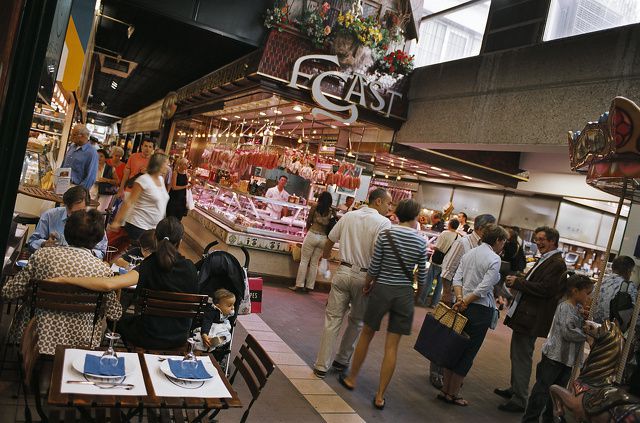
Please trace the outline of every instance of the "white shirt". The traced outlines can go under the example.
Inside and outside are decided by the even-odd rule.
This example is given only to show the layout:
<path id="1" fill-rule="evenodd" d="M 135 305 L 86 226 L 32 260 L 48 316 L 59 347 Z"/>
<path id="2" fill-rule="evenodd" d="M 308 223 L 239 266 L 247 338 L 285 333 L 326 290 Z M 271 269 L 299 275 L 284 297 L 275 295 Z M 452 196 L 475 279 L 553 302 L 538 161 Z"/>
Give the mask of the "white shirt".
<path id="1" fill-rule="evenodd" d="M 378 235 L 381 231 L 391 227 L 391 222 L 385 217 L 378 213 L 375 209 L 364 206 L 358 210 L 349 212 L 339 219 L 327 237 L 333 242 L 340 242 L 339 249 L 341 261 L 349 263 L 358 268 L 368 268 L 370 262 L 373 255 L 374 248 Z"/>
<path id="2" fill-rule="evenodd" d="M 137 201 L 126 220 L 129 223 L 143 230 L 155 229 L 159 221 L 165 217 L 166 207 L 169 199 L 169 195 L 166 190 L 163 177 L 160 175 L 155 178 L 160 185 L 156 185 L 153 179 L 154 178 L 146 173 L 136 179 L 135 183 L 139 185 L 142 189 Z"/>
<path id="3" fill-rule="evenodd" d="M 452 281 L 463 255 L 472 249 L 478 246 L 480 238 L 475 231 L 470 234 L 462 238 L 458 238 L 453 244 L 445 256 L 442 265 L 442 270 L 441 277 Z"/>
<path id="4" fill-rule="evenodd" d="M 493 288 L 500 280 L 500 271 L 501 259 L 488 244 L 482 243 L 481 245 L 464 254 L 458 267 L 453 280 L 453 286 L 462 286 L 463 296 L 473 293 L 479 297 L 474 303 L 489 307 L 494 307 L 495 301 L 493 294 Z"/>
<path id="5" fill-rule="evenodd" d="M 284 189 L 280 192 L 277 185 L 266 191 L 265 197 L 271 199 L 287 202 L 290 194 Z M 279 219 L 281 217 L 281 213 L 283 206 L 272 204 L 268 204 L 267 209 L 269 212 L 271 217 L 275 219 Z"/>

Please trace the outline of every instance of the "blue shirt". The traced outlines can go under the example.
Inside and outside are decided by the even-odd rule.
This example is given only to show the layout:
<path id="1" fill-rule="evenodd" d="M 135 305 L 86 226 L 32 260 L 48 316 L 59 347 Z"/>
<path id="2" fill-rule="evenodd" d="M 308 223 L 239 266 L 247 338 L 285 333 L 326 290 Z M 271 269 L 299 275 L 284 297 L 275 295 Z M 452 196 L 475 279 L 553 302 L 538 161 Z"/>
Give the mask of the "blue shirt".
<path id="1" fill-rule="evenodd" d="M 62 165 L 62 167 L 71 168 L 71 183 L 75 185 L 81 185 L 90 190 L 96 179 L 98 164 L 98 154 L 88 141 L 87 143 L 80 147 L 74 144 L 70 145 Z"/>
<path id="2" fill-rule="evenodd" d="M 66 207 L 58 207 L 47 210 L 42 214 L 34 232 L 28 239 L 27 244 L 31 252 L 35 252 L 37 249 L 41 248 L 43 243 L 48 239 L 51 233 L 56 232 L 58 235 L 59 245 L 66 246 L 68 245 L 64 236 L 64 229 L 67 219 L 67 211 Z M 100 259 L 104 258 L 108 244 L 105 232 L 103 239 L 96 245 L 92 251 L 95 256 Z"/>

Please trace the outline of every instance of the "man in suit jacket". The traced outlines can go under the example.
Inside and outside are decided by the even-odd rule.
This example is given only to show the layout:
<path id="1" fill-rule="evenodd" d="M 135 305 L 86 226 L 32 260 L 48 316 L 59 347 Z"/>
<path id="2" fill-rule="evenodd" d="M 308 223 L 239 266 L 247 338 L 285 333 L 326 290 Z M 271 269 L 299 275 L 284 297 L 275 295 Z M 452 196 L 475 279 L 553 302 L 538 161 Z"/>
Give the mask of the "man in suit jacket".
<path id="1" fill-rule="evenodd" d="M 507 276 L 506 285 L 513 290 L 515 297 L 505 319 L 505 324 L 513 330 L 510 348 L 511 370 L 511 386 L 507 389 L 494 389 L 495 393 L 509 400 L 505 403 L 500 405 L 498 409 L 508 412 L 524 412 L 528 395 L 528 389 L 532 366 L 532 359 L 537 337 L 546 338 L 552 323 L 555 310 L 564 290 L 563 277 L 566 271 L 566 266 L 561 252 L 558 248 L 559 234 L 557 230 L 546 226 L 535 229 L 534 234 L 534 240 L 542 256 L 536 264 L 526 275 L 516 276 Z"/>

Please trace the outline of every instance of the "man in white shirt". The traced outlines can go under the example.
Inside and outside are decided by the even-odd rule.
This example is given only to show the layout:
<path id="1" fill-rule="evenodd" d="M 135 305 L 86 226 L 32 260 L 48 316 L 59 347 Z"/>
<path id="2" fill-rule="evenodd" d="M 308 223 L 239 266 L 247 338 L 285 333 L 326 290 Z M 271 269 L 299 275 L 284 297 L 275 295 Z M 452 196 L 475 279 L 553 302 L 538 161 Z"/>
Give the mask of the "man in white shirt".
<path id="1" fill-rule="evenodd" d="M 314 368 L 314 373 L 318 378 L 323 378 L 331 366 L 342 372 L 348 366 L 358 337 L 363 324 L 362 321 L 367 303 L 363 291 L 368 266 L 372 256 L 376 240 L 380 232 L 391 227 L 391 223 L 385 216 L 389 209 L 391 197 L 383 188 L 377 188 L 369 194 L 369 205 L 345 214 L 337 223 L 329 234 L 324 250 L 324 257 L 328 259 L 335 243 L 340 241 L 339 249 L 341 262 L 333 278 L 325 315 L 325 323 L 318 354 Z M 331 362 L 334 349 L 345 315 L 350 310 L 347 328 L 343 335 L 339 349 L 332 364 Z"/>
<path id="2" fill-rule="evenodd" d="M 265 196 L 267 198 L 287 202 L 290 195 L 284 188 L 288 181 L 288 177 L 284 175 L 280 175 L 277 185 L 267 190 Z M 272 204 L 267 204 L 267 209 L 272 219 L 280 219 L 282 216 L 282 209 L 285 207 L 283 206 Z"/>

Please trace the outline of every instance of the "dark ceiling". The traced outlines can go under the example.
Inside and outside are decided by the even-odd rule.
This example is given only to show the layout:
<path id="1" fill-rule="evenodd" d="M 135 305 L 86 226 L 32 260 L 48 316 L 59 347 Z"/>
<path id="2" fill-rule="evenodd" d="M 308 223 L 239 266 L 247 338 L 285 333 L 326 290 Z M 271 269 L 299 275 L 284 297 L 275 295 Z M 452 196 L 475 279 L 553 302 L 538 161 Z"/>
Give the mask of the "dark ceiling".
<path id="1" fill-rule="evenodd" d="M 95 53 L 93 59 L 96 63 L 91 96 L 88 103 L 89 117 L 95 119 L 95 123 L 110 124 L 137 111 L 162 98 L 170 91 L 175 90 L 232 61 L 254 50 L 256 47 L 206 29 L 166 17 L 136 6 L 130 2 L 117 0 L 104 0 L 103 5 L 103 14 L 135 26 L 135 30 L 130 38 L 127 37 L 127 25 L 115 22 L 104 17 L 100 18 L 96 34 L 95 52 L 107 54 L 138 63 L 134 71 L 126 78 L 102 73 Z M 112 89 L 112 81 L 117 82 L 117 89 Z"/>

